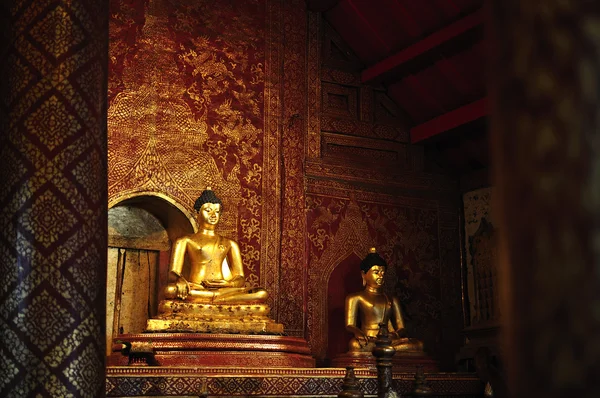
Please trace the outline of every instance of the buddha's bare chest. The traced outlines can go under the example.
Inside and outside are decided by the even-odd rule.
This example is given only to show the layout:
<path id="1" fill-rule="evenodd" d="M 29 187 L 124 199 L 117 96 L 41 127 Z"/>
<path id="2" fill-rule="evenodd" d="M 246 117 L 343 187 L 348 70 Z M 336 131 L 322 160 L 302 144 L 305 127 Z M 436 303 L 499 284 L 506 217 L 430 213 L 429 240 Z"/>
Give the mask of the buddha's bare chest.
<path id="1" fill-rule="evenodd" d="M 189 241 L 187 245 L 187 253 L 192 261 L 193 262 L 205 262 L 212 261 L 220 264 L 227 254 L 227 248 L 220 239 L 209 239 L 211 240 L 195 241 Z"/>
<path id="2" fill-rule="evenodd" d="M 362 319 L 370 323 L 374 322 L 378 323 L 385 317 L 391 309 L 391 303 L 385 295 L 379 295 L 377 296 L 370 296 L 364 297 L 359 303 L 359 311 Z"/>

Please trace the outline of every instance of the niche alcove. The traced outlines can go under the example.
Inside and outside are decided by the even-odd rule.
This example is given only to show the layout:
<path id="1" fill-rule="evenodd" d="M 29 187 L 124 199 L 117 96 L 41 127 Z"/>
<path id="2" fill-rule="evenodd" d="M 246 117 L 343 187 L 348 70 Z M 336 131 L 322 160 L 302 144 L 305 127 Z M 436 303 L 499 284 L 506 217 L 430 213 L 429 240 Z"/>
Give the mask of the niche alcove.
<path id="1" fill-rule="evenodd" d="M 117 335 L 127 333 L 143 333 L 148 317 L 156 315 L 161 293 L 161 284 L 166 281 L 172 241 L 183 235 L 194 233 L 196 229 L 195 220 L 183 208 L 166 196 L 152 193 L 140 193 L 110 205 L 108 213 L 108 227 L 109 231 L 108 244 L 107 277 L 107 356 L 111 353 L 113 340 Z"/>
<path id="2" fill-rule="evenodd" d="M 338 264 L 330 275 L 327 287 L 328 334 L 327 365 L 335 357 L 348 351 L 348 344 L 353 334 L 345 330 L 345 298 L 348 294 L 360 291 L 363 288 L 359 265 L 362 260 L 354 253 L 352 253 Z"/>

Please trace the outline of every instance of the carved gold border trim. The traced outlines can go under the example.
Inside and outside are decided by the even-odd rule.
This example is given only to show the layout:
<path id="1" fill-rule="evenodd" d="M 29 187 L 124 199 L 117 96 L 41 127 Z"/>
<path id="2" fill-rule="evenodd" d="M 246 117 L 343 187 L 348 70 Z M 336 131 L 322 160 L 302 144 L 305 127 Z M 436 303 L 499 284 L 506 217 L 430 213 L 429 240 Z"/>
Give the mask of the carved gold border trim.
<path id="1" fill-rule="evenodd" d="M 329 378 L 334 377 L 344 377 L 346 370 L 343 368 L 283 368 L 279 367 L 267 368 L 227 367 L 161 367 L 133 368 L 130 366 L 109 366 L 106 371 L 107 377 L 133 376 L 138 377 L 161 377 L 167 375 L 189 375 L 189 377 L 203 377 L 207 375 L 222 375 L 234 377 L 239 376 L 268 376 L 272 375 L 283 376 L 306 377 L 314 378 L 317 377 Z M 456 373 L 426 373 L 428 380 L 445 381 L 480 381 L 475 375 Z M 364 368 L 356 368 L 354 374 L 358 377 L 373 377 L 377 375 L 377 371 Z M 394 379 L 405 380 L 414 380 L 414 372 L 393 372 Z"/>
<path id="2" fill-rule="evenodd" d="M 307 102 L 308 124 L 306 154 L 307 158 L 312 159 L 319 158 L 321 154 L 320 141 L 321 128 L 320 123 L 321 80 L 320 72 L 321 30 L 321 14 L 314 12 L 308 12 L 308 40 L 307 63 L 307 83 L 308 89 Z"/>
<path id="3" fill-rule="evenodd" d="M 282 56 L 283 36 L 282 29 L 281 0 L 266 0 L 267 19 L 266 40 L 264 108 L 263 175 L 262 197 L 263 195 L 262 216 L 260 278 L 261 282 L 269 292 L 269 298 L 268 303 L 271 307 L 272 316 L 277 320 L 278 308 L 278 300 L 274 299 L 279 296 L 279 264 L 281 235 L 280 230 L 281 199 L 280 188 L 281 183 L 279 163 L 281 155 L 280 150 L 282 110 L 281 102 L 282 94 L 282 86 L 280 68 L 283 61 Z"/>

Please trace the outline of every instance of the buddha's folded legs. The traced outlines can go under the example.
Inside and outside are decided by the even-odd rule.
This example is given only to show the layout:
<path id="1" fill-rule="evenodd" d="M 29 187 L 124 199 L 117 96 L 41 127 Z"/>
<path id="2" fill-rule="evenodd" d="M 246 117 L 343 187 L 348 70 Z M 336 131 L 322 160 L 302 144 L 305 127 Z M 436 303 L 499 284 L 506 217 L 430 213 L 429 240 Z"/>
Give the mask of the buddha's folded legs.
<path id="1" fill-rule="evenodd" d="M 268 297 L 267 291 L 261 288 L 250 288 L 242 287 L 240 288 L 223 288 L 216 291 L 213 302 L 221 304 L 226 303 L 237 303 L 241 302 L 246 303 L 251 302 L 264 303 Z"/>
<path id="2" fill-rule="evenodd" d="M 423 351 L 423 343 L 417 339 L 411 338 L 399 338 L 392 341 L 392 345 L 396 350 L 397 352 L 406 351 Z"/>
<path id="3" fill-rule="evenodd" d="M 190 289 L 185 285 L 175 283 L 171 283 L 166 286 L 165 291 L 165 299 L 171 300 L 174 299 L 182 299 L 188 301 L 210 303 L 212 302 L 215 296 L 215 292 L 213 291 L 202 289 Z"/>
<path id="4" fill-rule="evenodd" d="M 423 351 L 423 343 L 417 339 L 409 338 L 396 338 L 398 339 L 393 339 L 391 345 L 395 348 L 396 352 L 417 351 Z M 349 350 L 354 351 L 371 352 L 375 347 L 375 338 L 370 337 L 366 345 L 363 341 L 359 342 L 356 338 L 351 338 L 349 344 Z"/>
<path id="5" fill-rule="evenodd" d="M 245 303 L 254 302 L 261 303 L 265 302 L 268 296 L 267 291 L 261 288 L 232 287 L 228 288 L 212 289 L 188 289 L 184 286 L 175 283 L 167 284 L 165 291 L 165 299 L 171 300 L 174 299 L 183 299 L 187 301 L 198 303 L 216 304 L 235 303 Z"/>
<path id="6" fill-rule="evenodd" d="M 371 351 L 374 347 L 374 342 L 370 342 L 365 345 L 364 341 L 359 342 L 359 340 L 354 337 L 350 339 L 349 346 L 349 350 L 352 351 Z"/>

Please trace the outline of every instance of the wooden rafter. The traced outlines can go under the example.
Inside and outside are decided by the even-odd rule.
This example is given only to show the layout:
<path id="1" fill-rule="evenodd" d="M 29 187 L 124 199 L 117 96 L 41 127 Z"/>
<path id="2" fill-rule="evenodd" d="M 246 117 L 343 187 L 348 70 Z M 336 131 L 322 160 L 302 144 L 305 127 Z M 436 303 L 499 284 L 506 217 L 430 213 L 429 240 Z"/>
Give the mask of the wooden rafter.
<path id="1" fill-rule="evenodd" d="M 316 12 L 325 12 L 331 9 L 336 6 L 339 2 L 339 0 L 308 0 L 306 1 L 308 10 Z"/>
<path id="2" fill-rule="evenodd" d="M 480 118 L 488 115 L 487 97 L 478 100 L 437 117 L 414 127 L 410 131 L 411 142 L 416 143 L 432 137 Z"/>
<path id="3" fill-rule="evenodd" d="M 483 11 L 480 9 L 447 26 L 410 46 L 364 70 L 361 75 L 361 79 L 363 83 L 369 83 L 379 79 L 393 71 L 409 61 L 441 45 L 482 24 L 483 22 Z"/>

